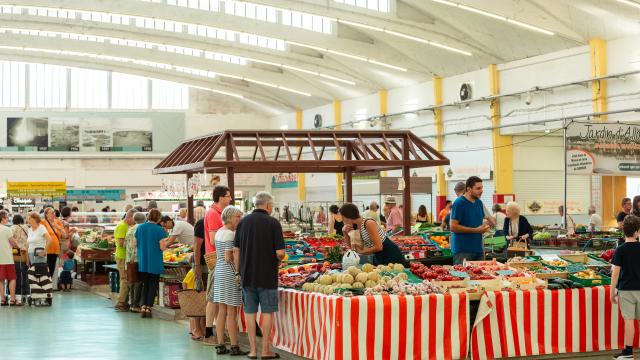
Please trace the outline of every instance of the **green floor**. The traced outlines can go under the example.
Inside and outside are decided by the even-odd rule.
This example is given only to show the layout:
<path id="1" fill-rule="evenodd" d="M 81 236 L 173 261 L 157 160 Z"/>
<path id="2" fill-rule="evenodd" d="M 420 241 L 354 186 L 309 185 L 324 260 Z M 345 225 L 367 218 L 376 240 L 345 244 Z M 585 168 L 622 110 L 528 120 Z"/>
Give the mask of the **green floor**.
<path id="1" fill-rule="evenodd" d="M 0 308 L 0 359 L 216 359 L 213 347 L 204 346 L 190 339 L 187 324 L 157 319 L 141 319 L 139 314 L 114 312 L 110 302 L 106 299 L 84 291 L 75 291 L 71 293 L 55 293 L 53 307 L 32 308 L 26 307 L 20 308 L 4 307 Z"/>

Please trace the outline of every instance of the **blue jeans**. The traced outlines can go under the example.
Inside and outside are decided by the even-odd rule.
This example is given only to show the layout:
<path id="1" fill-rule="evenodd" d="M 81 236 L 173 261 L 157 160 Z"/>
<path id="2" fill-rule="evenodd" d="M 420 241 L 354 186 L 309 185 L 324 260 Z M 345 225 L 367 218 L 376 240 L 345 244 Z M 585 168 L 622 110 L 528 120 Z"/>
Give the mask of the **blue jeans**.
<path id="1" fill-rule="evenodd" d="M 278 293 L 277 289 L 272 289 L 252 287 L 243 287 L 242 292 L 243 298 L 244 312 L 250 314 L 254 314 L 258 312 L 259 307 L 262 313 L 273 313 L 278 311 Z"/>
<path id="2" fill-rule="evenodd" d="M 461 252 L 459 253 L 454 253 L 453 256 L 453 263 L 454 265 L 463 264 L 464 260 L 471 261 L 483 261 L 484 259 L 484 253 L 475 253 L 465 252 Z"/>

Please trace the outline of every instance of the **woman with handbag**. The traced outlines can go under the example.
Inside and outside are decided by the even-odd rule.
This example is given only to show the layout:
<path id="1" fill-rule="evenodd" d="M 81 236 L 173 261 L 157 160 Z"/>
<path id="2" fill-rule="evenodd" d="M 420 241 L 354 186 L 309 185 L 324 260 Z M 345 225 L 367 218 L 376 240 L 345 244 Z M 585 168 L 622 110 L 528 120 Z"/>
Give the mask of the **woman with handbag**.
<path id="1" fill-rule="evenodd" d="M 67 236 L 62 223 L 56 216 L 54 207 L 47 207 L 44 212 L 44 219 L 40 222 L 45 228 L 51 239 L 51 241 L 47 249 L 47 261 L 49 272 L 49 276 L 52 277 L 52 283 L 57 285 L 57 279 L 55 276 L 59 257 L 61 249 L 61 239 Z"/>
<path id="2" fill-rule="evenodd" d="M 520 205 L 515 202 L 509 202 L 506 207 L 506 217 L 504 221 L 503 230 L 507 240 L 512 241 L 519 239 L 525 239 L 526 247 L 528 250 L 528 242 L 533 236 L 533 230 L 527 219 L 523 216 L 520 215 L 521 211 Z"/>
<path id="3" fill-rule="evenodd" d="M 27 243 L 28 233 L 28 228 L 24 223 L 24 219 L 20 214 L 15 214 L 12 220 L 12 226 L 11 228 L 12 234 L 17 246 L 13 250 L 13 256 L 16 272 L 16 295 L 20 295 L 20 300 L 22 304 L 29 293 L 28 273 L 27 273 L 29 264 L 28 263 L 28 247 Z"/>
<path id="4" fill-rule="evenodd" d="M 240 350 L 238 339 L 238 324 L 237 320 L 238 310 L 242 302 L 241 290 L 240 286 L 238 268 L 239 270 L 239 257 L 234 259 L 233 252 L 235 231 L 242 216 L 242 211 L 234 206 L 227 206 L 223 211 L 221 216 L 224 227 L 217 231 L 215 237 L 215 245 L 217 253 L 217 259 L 215 271 L 214 296 L 214 301 L 218 306 L 218 312 L 216 322 L 216 332 L 218 344 L 216 348 L 217 355 L 229 354 L 232 356 L 243 356 L 249 353 Z M 231 349 L 226 348 L 224 336 L 225 324 L 230 337 Z"/>
<path id="5" fill-rule="evenodd" d="M 142 305 L 140 311 L 143 318 L 152 318 L 151 308 L 154 306 L 156 296 L 158 291 L 160 274 L 164 273 L 163 258 L 162 253 L 169 244 L 166 242 L 167 235 L 161 223 L 165 220 L 159 210 L 154 208 L 149 211 L 146 222 L 137 226 L 135 236 L 137 243 L 138 269 L 138 274 L 142 282 Z M 167 219 L 171 222 L 171 217 Z"/>
<path id="6" fill-rule="evenodd" d="M 361 255 L 373 255 L 373 259 L 374 265 L 386 265 L 390 263 L 401 264 L 407 266 L 407 262 L 397 245 L 390 240 L 383 229 L 373 219 L 364 219 L 360 214 L 357 206 L 350 203 L 346 203 L 340 209 L 340 213 L 344 220 L 345 224 L 343 232 L 346 243 L 351 247 L 351 241 L 348 233 L 353 230 L 358 230 L 362 241 L 362 245 L 358 245 L 354 244 L 354 250 Z"/>

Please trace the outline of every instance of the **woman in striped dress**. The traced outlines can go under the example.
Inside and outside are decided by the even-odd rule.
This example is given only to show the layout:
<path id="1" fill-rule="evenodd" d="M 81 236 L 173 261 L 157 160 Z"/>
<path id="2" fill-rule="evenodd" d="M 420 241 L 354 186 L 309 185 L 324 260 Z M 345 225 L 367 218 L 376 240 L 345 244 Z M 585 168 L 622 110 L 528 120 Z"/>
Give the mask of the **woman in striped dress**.
<path id="1" fill-rule="evenodd" d="M 215 237 L 215 245 L 217 253 L 217 261 L 215 271 L 214 294 L 214 301 L 218 306 L 218 313 L 216 321 L 216 332 L 218 345 L 216 347 L 216 351 L 218 355 L 227 354 L 234 356 L 243 356 L 249 353 L 240 350 L 238 340 L 238 331 L 237 316 L 239 307 L 241 304 L 241 292 L 238 269 L 239 269 L 239 259 L 234 259 L 233 252 L 235 231 L 242 216 L 242 211 L 234 206 L 227 206 L 222 212 L 221 217 L 224 227 L 217 231 Z M 231 350 L 227 349 L 224 341 L 225 325 L 225 321 L 231 342 Z"/>
<path id="2" fill-rule="evenodd" d="M 340 209 L 340 213 L 344 219 L 345 225 L 343 232 L 345 241 L 351 246 L 351 241 L 348 234 L 352 230 L 358 230 L 362 241 L 362 246 L 352 246 L 355 251 L 362 255 L 373 255 L 374 259 L 374 265 L 386 265 L 390 263 L 408 265 L 405 259 L 397 245 L 387 238 L 385 231 L 372 219 L 366 219 L 361 216 L 357 206 L 350 203 L 345 203 Z"/>

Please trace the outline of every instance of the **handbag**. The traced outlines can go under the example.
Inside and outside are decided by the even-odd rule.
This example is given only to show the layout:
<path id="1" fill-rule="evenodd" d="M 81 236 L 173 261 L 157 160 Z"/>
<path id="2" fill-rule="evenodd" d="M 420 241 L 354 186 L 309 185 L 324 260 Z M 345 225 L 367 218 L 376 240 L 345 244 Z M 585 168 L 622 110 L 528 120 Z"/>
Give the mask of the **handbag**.
<path id="1" fill-rule="evenodd" d="M 182 314 L 187 317 L 206 317 L 206 291 L 203 291 L 202 286 L 202 281 L 196 281 L 196 289 L 191 289 L 181 290 L 177 292 L 181 311 Z"/>
<path id="2" fill-rule="evenodd" d="M 214 250 L 214 252 L 211 252 L 204 255 L 205 261 L 206 264 L 210 272 L 213 268 L 214 270 L 217 262 L 217 254 Z"/>
<path id="3" fill-rule="evenodd" d="M 126 273 L 127 281 L 130 283 L 136 283 L 140 281 L 139 279 L 138 264 L 139 263 L 131 262 L 126 264 Z"/>

